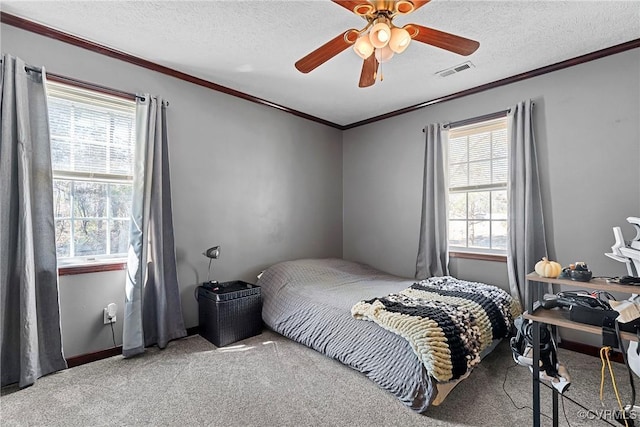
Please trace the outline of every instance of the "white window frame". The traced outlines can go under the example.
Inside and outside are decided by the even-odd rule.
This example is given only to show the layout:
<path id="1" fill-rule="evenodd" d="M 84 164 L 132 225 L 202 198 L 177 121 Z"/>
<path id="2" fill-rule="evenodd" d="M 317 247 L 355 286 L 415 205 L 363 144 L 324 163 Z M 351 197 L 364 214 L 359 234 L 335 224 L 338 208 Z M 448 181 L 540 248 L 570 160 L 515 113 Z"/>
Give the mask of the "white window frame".
<path id="1" fill-rule="evenodd" d="M 112 173 L 79 172 L 52 169 L 53 180 L 69 181 L 71 190 L 69 216 L 61 217 L 55 217 L 54 221 L 63 220 L 69 220 L 71 225 L 70 230 L 70 257 L 58 257 L 58 266 L 63 267 L 97 265 L 126 262 L 126 253 L 111 254 L 111 221 L 118 220 L 130 220 L 130 217 L 113 217 L 111 210 L 111 184 L 128 184 L 133 185 L 133 175 Z M 127 99 L 105 94 L 95 91 L 57 82 L 47 81 L 47 96 L 71 100 L 81 99 L 85 101 L 90 100 L 93 106 L 104 106 L 110 109 L 132 114 L 135 120 L 136 104 L 134 100 Z M 81 256 L 75 255 L 74 247 L 75 243 L 74 235 L 75 231 L 73 224 L 78 220 L 103 220 L 106 224 L 105 234 L 106 244 L 106 254 Z M 102 217 L 91 217 L 77 216 L 74 207 L 74 192 L 73 187 L 76 182 L 84 182 L 106 184 L 106 215 Z M 110 144 L 105 141 L 107 165 L 110 160 Z M 72 141 L 74 136 L 68 137 L 56 136 L 56 138 Z M 109 141 L 111 128 L 107 126 L 107 141 Z M 98 145 L 102 144 L 95 141 L 91 144 Z"/>
<path id="2" fill-rule="evenodd" d="M 468 198 L 470 193 L 484 191 L 508 191 L 508 176 L 505 182 L 477 185 L 471 183 L 465 186 L 453 187 L 449 186 L 448 191 L 448 199 L 451 194 L 466 194 L 467 200 L 466 204 L 467 208 L 467 213 L 464 218 L 455 218 L 454 220 L 461 221 L 465 221 L 467 225 L 466 236 L 466 246 L 452 245 L 449 235 L 449 252 L 455 252 L 468 254 L 491 255 L 506 256 L 506 249 L 471 247 L 469 245 L 469 222 L 474 220 L 469 218 L 468 207 Z M 449 129 L 447 145 L 451 139 L 498 130 L 507 129 L 507 116 L 495 118 L 481 121 Z M 508 210 L 505 218 L 496 219 L 488 218 L 490 246 L 493 235 L 493 223 L 499 221 L 508 221 Z M 450 227 L 451 218 L 448 208 L 447 213 L 447 226 Z M 492 213 L 492 199 L 490 196 L 489 201 L 489 212 Z M 490 159 L 492 160 L 505 158 L 502 156 L 498 157 L 494 157 L 492 152 Z M 509 142 L 507 139 L 507 150 L 506 159 L 508 163 Z M 467 148 L 467 165 L 474 162 L 468 158 L 468 145 Z M 447 175 L 449 172 L 449 159 L 447 159 Z M 493 166 L 493 160 L 490 164 Z M 491 150 L 493 150 L 492 143 Z M 493 175 L 493 168 L 491 172 Z"/>

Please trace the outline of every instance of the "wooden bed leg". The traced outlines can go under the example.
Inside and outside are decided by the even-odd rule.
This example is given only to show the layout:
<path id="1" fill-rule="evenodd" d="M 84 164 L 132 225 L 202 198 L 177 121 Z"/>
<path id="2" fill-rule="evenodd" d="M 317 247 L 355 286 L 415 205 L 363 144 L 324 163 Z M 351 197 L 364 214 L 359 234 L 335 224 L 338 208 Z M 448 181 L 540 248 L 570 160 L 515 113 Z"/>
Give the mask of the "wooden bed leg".
<path id="1" fill-rule="evenodd" d="M 467 378 L 471 374 L 468 371 L 466 374 L 456 380 L 451 381 L 444 383 L 435 383 L 436 395 L 434 399 L 432 400 L 431 405 L 436 406 L 440 405 L 445 399 L 452 390 L 463 380 Z"/>

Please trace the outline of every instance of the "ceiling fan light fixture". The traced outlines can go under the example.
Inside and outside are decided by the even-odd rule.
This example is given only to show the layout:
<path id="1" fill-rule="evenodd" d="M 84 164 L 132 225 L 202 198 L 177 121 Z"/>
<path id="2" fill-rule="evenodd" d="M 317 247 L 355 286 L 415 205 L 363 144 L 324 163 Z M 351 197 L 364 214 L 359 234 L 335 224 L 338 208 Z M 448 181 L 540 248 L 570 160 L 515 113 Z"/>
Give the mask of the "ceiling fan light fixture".
<path id="1" fill-rule="evenodd" d="M 364 60 L 358 86 L 362 88 L 373 85 L 378 74 L 382 82 L 382 64 L 391 60 L 394 55 L 403 53 L 414 38 L 417 42 L 436 47 L 457 54 L 465 56 L 473 54 L 479 47 L 479 42 L 446 32 L 416 24 L 408 24 L 397 28 L 393 21 L 396 16 L 409 14 L 427 4 L 431 0 L 331 0 L 335 3 L 362 18 L 366 21 L 366 25 L 361 29 L 352 28 L 338 35 L 310 53 L 300 59 L 294 64 L 296 69 L 303 73 L 308 73 L 350 47 L 353 47 L 357 55 Z"/>
<path id="2" fill-rule="evenodd" d="M 396 27 L 396 28 L 391 29 L 391 37 L 388 44 L 391 50 L 396 53 L 401 53 L 407 48 L 410 43 L 411 39 L 409 32 L 405 29 Z"/>
<path id="3" fill-rule="evenodd" d="M 391 30 L 387 23 L 383 21 L 378 21 L 371 29 L 369 33 L 369 38 L 372 45 L 376 48 L 383 48 L 388 44 L 391 37 Z"/>
<path id="4" fill-rule="evenodd" d="M 376 60 L 380 63 L 384 63 L 389 61 L 394 55 L 394 53 L 388 45 L 382 48 L 376 48 L 375 51 L 375 56 Z"/>
<path id="5" fill-rule="evenodd" d="M 355 43 L 353 48 L 357 55 L 363 59 L 367 59 L 374 51 L 374 47 L 370 42 L 368 34 L 366 34 L 359 37 Z"/>

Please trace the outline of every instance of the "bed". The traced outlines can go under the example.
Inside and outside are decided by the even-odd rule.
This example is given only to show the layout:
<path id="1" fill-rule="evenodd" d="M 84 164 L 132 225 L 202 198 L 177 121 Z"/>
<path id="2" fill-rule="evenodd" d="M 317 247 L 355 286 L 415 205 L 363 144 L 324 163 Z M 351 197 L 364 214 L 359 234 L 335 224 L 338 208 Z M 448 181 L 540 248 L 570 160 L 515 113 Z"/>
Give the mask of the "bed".
<path id="1" fill-rule="evenodd" d="M 451 389 L 460 381 L 468 376 L 469 372 L 450 381 L 436 381 L 418 357 L 413 342 L 373 321 L 357 320 L 351 312 L 355 305 L 374 301 L 389 294 L 397 294 L 414 285 L 416 281 L 397 277 L 379 271 L 369 266 L 340 259 L 305 259 L 279 263 L 268 268 L 261 275 L 257 283 L 261 288 L 263 303 L 263 319 L 270 328 L 279 333 L 341 362 L 363 373 L 377 384 L 393 394 L 406 405 L 417 412 L 425 412 L 429 406 L 441 403 Z M 505 326 L 510 327 L 517 309 L 515 305 L 505 315 Z M 499 340 L 493 338 L 492 343 L 483 343 L 482 357 L 494 348 Z"/>

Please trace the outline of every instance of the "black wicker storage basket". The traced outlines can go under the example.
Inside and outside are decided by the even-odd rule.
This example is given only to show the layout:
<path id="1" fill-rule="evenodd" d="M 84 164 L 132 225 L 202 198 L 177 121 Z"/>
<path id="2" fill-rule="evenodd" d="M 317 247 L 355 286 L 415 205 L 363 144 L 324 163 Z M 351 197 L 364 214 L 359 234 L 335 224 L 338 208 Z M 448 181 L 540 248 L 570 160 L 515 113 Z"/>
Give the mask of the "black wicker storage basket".
<path id="1" fill-rule="evenodd" d="M 262 328 L 261 310 L 262 306 L 260 287 L 246 282 L 238 281 L 218 283 L 206 283 L 198 287 L 199 317 L 199 334 L 217 346 L 221 347 L 246 338 L 259 334 Z"/>

